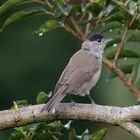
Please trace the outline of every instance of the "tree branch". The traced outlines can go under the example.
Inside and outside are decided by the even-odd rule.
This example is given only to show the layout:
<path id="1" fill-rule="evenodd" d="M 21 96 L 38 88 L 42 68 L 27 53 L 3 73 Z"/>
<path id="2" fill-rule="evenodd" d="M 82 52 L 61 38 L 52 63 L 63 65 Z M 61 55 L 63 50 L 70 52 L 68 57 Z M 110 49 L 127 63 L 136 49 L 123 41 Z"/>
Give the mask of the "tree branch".
<path id="1" fill-rule="evenodd" d="M 136 12 L 136 13 L 130 21 L 123 34 L 120 44 L 120 46 L 116 54 L 115 55 L 113 64 L 116 66 L 120 55 L 124 47 L 124 45 L 126 38 L 128 34 L 128 32 L 134 22 L 137 17 L 139 13 L 138 8 Z"/>
<path id="2" fill-rule="evenodd" d="M 20 108 L 18 111 L 14 109 L 7 110 L 3 111 L 0 111 L 0 130 L 6 129 L 11 127 L 20 126 L 21 126 L 37 122 L 52 120 L 64 120 L 62 119 L 70 120 L 68 119 L 75 120 L 86 120 L 98 122 L 103 122 L 108 123 L 114 125 L 118 125 L 130 132 L 139 138 L 140 138 L 140 129 L 136 125 L 132 123 L 133 121 L 140 120 L 140 105 L 127 107 L 123 107 L 105 106 L 99 105 L 85 104 L 81 104 L 77 103 L 73 104 L 69 103 L 62 103 L 64 104 L 59 104 L 59 105 L 56 109 L 56 113 L 52 113 L 42 112 L 39 111 L 45 106 L 43 105 L 37 105 Z"/>
<path id="3" fill-rule="evenodd" d="M 134 124 L 130 122 L 124 122 L 120 123 L 120 126 L 124 129 L 128 131 L 133 134 L 139 138 L 140 138 L 140 128 L 139 128 Z"/>
<path id="4" fill-rule="evenodd" d="M 128 27 L 124 32 L 120 43 L 120 47 L 119 47 L 117 52 L 116 53 L 114 58 L 114 62 L 113 62 L 115 66 L 116 66 L 120 55 L 124 47 L 124 43 L 126 39 L 128 32 Z"/>
<path id="5" fill-rule="evenodd" d="M 126 86 L 127 86 L 128 89 L 132 92 L 134 96 L 138 99 L 140 98 L 140 91 L 133 85 L 132 84 L 128 79 L 128 77 L 126 77 L 126 76 L 117 66 L 112 63 L 106 58 L 104 57 L 103 61 L 106 66 L 117 75 L 124 84 Z"/>

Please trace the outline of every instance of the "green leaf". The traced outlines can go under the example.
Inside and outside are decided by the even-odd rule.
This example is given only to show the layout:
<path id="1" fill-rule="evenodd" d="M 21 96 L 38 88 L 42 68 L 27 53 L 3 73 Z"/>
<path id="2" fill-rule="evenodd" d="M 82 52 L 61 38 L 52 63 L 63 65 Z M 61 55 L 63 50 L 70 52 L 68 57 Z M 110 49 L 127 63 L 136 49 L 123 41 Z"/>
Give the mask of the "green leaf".
<path id="1" fill-rule="evenodd" d="M 73 6 L 69 4 L 65 5 L 61 5 L 58 3 L 57 2 L 58 7 L 55 11 L 55 16 L 58 18 L 63 15 L 68 16 L 70 13 L 73 7 Z"/>
<path id="2" fill-rule="evenodd" d="M 82 3 L 81 6 L 81 10 L 83 13 L 87 12 L 91 12 L 93 15 L 98 16 L 102 9 L 102 8 L 99 3 L 95 2 L 91 2 L 87 4 L 86 3 Z"/>
<path id="3" fill-rule="evenodd" d="M 72 121 L 73 120 L 69 120 L 64 126 L 65 128 L 70 129 L 70 128 Z"/>
<path id="4" fill-rule="evenodd" d="M 108 6 L 111 2 L 111 0 L 105 0 L 106 2 L 106 6 Z"/>
<path id="5" fill-rule="evenodd" d="M 113 21 L 117 21 L 118 20 L 119 22 L 120 19 L 124 19 L 124 17 L 123 13 L 121 13 L 119 12 L 119 8 L 116 8 L 116 7 L 109 13 L 109 17 L 108 22 Z"/>
<path id="6" fill-rule="evenodd" d="M 120 57 L 119 58 L 129 57 L 133 58 L 131 57 L 135 58 L 139 58 L 140 56 L 140 47 L 137 46 L 140 44 L 133 42 L 135 43 L 126 43 L 124 48 L 122 52 L 121 53 Z M 110 47 L 106 49 L 105 50 L 104 55 L 109 59 L 113 59 L 117 51 L 119 46 L 115 47 Z"/>
<path id="7" fill-rule="evenodd" d="M 81 11 L 84 12 L 86 11 L 87 5 L 88 4 L 82 3 L 81 6 Z"/>
<path id="8" fill-rule="evenodd" d="M 48 127 L 55 129 L 56 128 L 58 128 L 61 127 L 59 128 L 63 127 L 63 123 L 62 125 L 61 121 L 55 121 L 53 122 L 48 124 Z"/>
<path id="9" fill-rule="evenodd" d="M 26 10 L 17 12 L 8 17 L 6 21 L 4 23 L 1 29 L 0 28 L 0 32 L 3 31 L 4 28 L 9 25 L 15 22 L 25 18 L 28 17 L 41 13 L 45 11 L 45 9 L 43 8 L 37 7 L 37 8 L 33 10 L 27 9 Z"/>
<path id="10" fill-rule="evenodd" d="M 106 134 L 108 129 L 107 128 L 103 128 L 105 129 L 102 129 L 96 132 L 89 137 L 89 140 L 103 140 L 103 138 L 104 138 Z"/>
<path id="11" fill-rule="evenodd" d="M 14 106 L 13 107 L 18 113 L 19 109 L 17 104 L 14 100 L 13 102 Z"/>
<path id="12" fill-rule="evenodd" d="M 138 98 L 135 104 L 136 105 L 140 105 L 140 98 Z M 139 121 L 139 123 L 140 123 L 140 122 Z"/>
<path id="13" fill-rule="evenodd" d="M 29 104 L 27 100 L 16 100 L 18 101 L 14 101 L 14 105 L 13 108 L 15 108 L 18 112 L 18 108 L 25 107 L 23 106 L 28 106 Z"/>
<path id="14" fill-rule="evenodd" d="M 132 73 L 132 72 L 134 65 L 135 64 L 123 64 L 118 66 L 125 74 Z M 116 75 L 114 72 L 113 72 L 111 72 L 108 78 L 109 80 L 117 76 Z"/>
<path id="15" fill-rule="evenodd" d="M 114 20 L 122 22 L 122 23 L 126 25 L 123 26 L 126 27 L 128 22 L 129 22 L 132 17 L 132 16 L 129 12 L 127 8 L 122 4 L 123 5 L 119 4 L 121 5 L 117 4 L 116 6 L 116 4 L 118 1 L 113 1 L 113 3 L 116 3 L 114 4 L 113 4 L 114 8 L 113 9 L 109 14 L 109 16 L 108 21 L 112 21 L 110 20 L 114 21 Z"/>
<path id="16" fill-rule="evenodd" d="M 69 132 L 68 135 L 68 139 L 71 140 L 78 140 L 76 134 L 75 129 L 74 128 L 70 128 L 68 132 Z"/>
<path id="17" fill-rule="evenodd" d="M 121 38 L 121 36 L 116 36 L 111 38 L 112 40 L 108 42 L 105 48 L 105 49 L 109 47 L 113 47 L 111 46 L 116 47 L 120 44 Z"/>
<path id="18" fill-rule="evenodd" d="M 139 88 L 140 86 L 140 59 L 138 59 L 134 66 L 132 74 L 133 82 L 134 84 L 138 84 L 139 82 Z"/>
<path id="19" fill-rule="evenodd" d="M 36 134 L 41 133 L 42 133 L 42 130 L 45 131 L 48 129 L 47 124 L 48 123 L 43 123 L 45 122 L 41 123 L 38 123 L 36 127 L 35 133 L 38 133 Z"/>
<path id="20" fill-rule="evenodd" d="M 9 140 L 20 140 L 18 139 L 22 140 L 29 139 L 32 134 L 30 132 L 30 128 L 33 126 L 31 125 L 27 125 L 23 127 L 19 127 L 13 128 L 16 130 L 12 133 L 11 134 L 9 138 Z"/>
<path id="21" fill-rule="evenodd" d="M 123 28 L 122 27 L 122 23 L 121 23 L 117 21 L 111 21 L 107 23 L 106 24 L 103 28 L 102 26 L 101 32 L 107 32 L 111 29 Z"/>
<path id="22" fill-rule="evenodd" d="M 102 9 L 102 7 L 98 4 L 100 3 L 91 2 L 91 4 L 90 2 L 86 8 L 86 10 L 87 10 L 91 12 L 96 16 L 98 16 Z"/>
<path id="23" fill-rule="evenodd" d="M 83 132 L 82 136 L 82 140 L 89 140 L 89 130 L 87 129 Z"/>
<path id="24" fill-rule="evenodd" d="M 140 41 L 140 32 L 135 32 L 133 31 L 129 33 L 127 40 L 128 42 L 133 41 Z"/>
<path id="25" fill-rule="evenodd" d="M 23 2 L 30 1 L 28 0 L 7 0 L 4 4 L 0 6 L 0 16 L 2 14 L 11 8 L 17 5 L 22 3 Z"/>
<path id="26" fill-rule="evenodd" d="M 77 136 L 74 128 L 69 128 L 71 129 L 64 129 L 66 130 L 61 133 L 63 133 L 61 137 L 61 140 L 81 140 L 81 135 L 80 138 Z"/>
<path id="27" fill-rule="evenodd" d="M 34 136 L 36 137 L 33 137 L 33 140 L 57 140 L 57 136 L 56 138 L 53 134 L 47 133 L 40 133 Z"/>
<path id="28" fill-rule="evenodd" d="M 48 94 L 42 91 L 38 93 L 36 100 L 37 104 L 46 103 L 47 100 L 49 99 Z"/>
<path id="29" fill-rule="evenodd" d="M 38 36 L 40 36 L 47 32 L 55 29 L 61 27 L 58 21 L 54 20 L 49 20 L 47 21 L 42 25 L 41 26 L 38 30 L 33 33 L 40 35 Z"/>
<path id="30" fill-rule="evenodd" d="M 126 16 L 130 15 L 129 11 L 123 2 L 119 1 L 117 1 L 113 0 L 112 2 L 116 4 L 116 8 L 118 6 L 122 13 L 123 12 Z"/>
<path id="31" fill-rule="evenodd" d="M 75 14 L 75 16 L 81 15 L 82 13 L 81 5 L 74 5 L 71 10 L 71 14 Z"/>
<path id="32" fill-rule="evenodd" d="M 24 136 L 21 132 L 17 131 L 13 131 L 15 132 L 11 133 L 10 137 L 9 135 L 9 140 L 20 140 L 24 139 Z"/>

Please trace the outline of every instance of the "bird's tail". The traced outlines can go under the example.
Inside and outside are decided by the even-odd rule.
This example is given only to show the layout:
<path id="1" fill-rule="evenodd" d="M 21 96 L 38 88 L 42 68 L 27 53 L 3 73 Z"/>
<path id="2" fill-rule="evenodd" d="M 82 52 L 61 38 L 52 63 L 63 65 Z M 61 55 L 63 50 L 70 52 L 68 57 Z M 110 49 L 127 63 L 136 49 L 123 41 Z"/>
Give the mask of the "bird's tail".
<path id="1" fill-rule="evenodd" d="M 62 100 L 65 96 L 65 93 L 64 95 L 62 90 L 58 90 L 60 91 L 56 92 L 53 96 L 44 107 L 41 111 L 53 112 L 51 111 L 56 108 L 56 107 Z"/>

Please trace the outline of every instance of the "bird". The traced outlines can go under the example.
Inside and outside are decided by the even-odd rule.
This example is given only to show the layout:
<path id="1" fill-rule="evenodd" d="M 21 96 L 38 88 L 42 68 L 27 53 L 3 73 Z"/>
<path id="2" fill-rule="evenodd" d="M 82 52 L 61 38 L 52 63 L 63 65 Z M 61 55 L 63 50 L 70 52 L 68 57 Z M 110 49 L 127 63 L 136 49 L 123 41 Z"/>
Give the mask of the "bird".
<path id="1" fill-rule="evenodd" d="M 82 45 L 81 49 L 74 54 L 70 59 L 67 65 L 63 71 L 54 89 L 52 98 L 48 101 L 46 105 L 42 108 L 42 111 L 53 112 L 53 111 L 63 99 L 66 95 L 71 95 L 71 94 L 83 96 L 88 95 L 90 95 L 90 90 L 95 86 L 98 81 L 100 77 L 102 66 L 102 57 L 103 51 L 108 41 L 109 42 L 111 40 L 98 33 L 93 33 L 89 35 L 82 44 Z"/>

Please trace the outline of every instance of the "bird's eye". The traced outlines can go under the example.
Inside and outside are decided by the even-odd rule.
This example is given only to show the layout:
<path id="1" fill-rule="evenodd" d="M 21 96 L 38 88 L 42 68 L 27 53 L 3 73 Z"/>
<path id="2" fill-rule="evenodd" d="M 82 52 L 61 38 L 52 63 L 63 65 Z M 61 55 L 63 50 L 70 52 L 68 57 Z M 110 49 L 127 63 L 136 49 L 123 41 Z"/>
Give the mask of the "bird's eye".
<path id="1" fill-rule="evenodd" d="M 99 38 L 96 40 L 99 42 L 101 42 L 101 39 Z"/>

